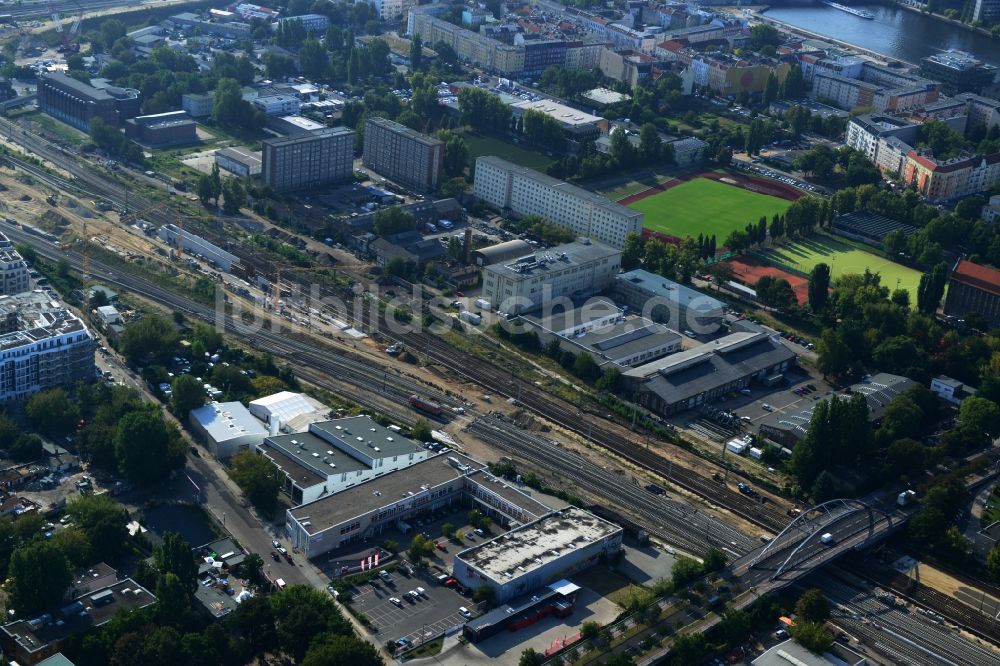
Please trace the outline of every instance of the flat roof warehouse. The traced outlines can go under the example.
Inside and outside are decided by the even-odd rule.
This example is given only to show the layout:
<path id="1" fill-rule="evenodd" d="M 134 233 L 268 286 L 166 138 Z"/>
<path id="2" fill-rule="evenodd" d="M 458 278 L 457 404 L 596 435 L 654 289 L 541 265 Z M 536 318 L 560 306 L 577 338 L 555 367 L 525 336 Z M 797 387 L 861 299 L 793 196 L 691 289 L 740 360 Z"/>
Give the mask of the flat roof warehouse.
<path id="1" fill-rule="evenodd" d="M 458 557 L 499 582 L 504 583 L 544 566 L 571 551 L 599 541 L 620 531 L 622 528 L 575 507 L 571 507 L 562 511 L 545 516 L 532 523 L 519 527 L 482 544 L 459 553 Z"/>

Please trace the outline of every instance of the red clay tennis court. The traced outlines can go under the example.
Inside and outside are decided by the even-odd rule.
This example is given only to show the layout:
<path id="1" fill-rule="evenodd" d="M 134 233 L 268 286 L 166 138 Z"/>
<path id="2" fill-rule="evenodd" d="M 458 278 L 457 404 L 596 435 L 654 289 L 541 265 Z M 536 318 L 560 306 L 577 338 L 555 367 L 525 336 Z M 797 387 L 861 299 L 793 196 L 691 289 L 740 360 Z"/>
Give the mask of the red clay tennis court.
<path id="1" fill-rule="evenodd" d="M 766 275 L 787 280 L 792 288 L 800 305 L 805 304 L 808 300 L 808 280 L 803 277 L 770 265 L 759 263 L 748 257 L 728 261 L 734 272 L 734 279 L 752 288 L 760 278 Z"/>

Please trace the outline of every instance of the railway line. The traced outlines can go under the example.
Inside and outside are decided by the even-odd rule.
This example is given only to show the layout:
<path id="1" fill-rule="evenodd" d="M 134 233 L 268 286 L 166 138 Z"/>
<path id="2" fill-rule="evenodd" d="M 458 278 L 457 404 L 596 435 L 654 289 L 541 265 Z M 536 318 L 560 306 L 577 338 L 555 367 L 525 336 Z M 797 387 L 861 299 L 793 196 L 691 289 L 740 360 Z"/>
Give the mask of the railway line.
<path id="1" fill-rule="evenodd" d="M 664 479 L 697 494 L 745 519 L 771 530 L 780 530 L 789 521 L 784 513 L 774 509 L 760 501 L 731 490 L 728 486 L 680 465 L 675 465 L 637 442 L 606 427 L 596 415 L 585 413 L 535 387 L 532 383 L 473 357 L 428 334 L 413 332 L 393 336 L 411 348 L 418 349 L 454 372 L 499 394 L 515 400 L 549 420 L 578 434 L 638 465 L 659 475 Z"/>
<path id="2" fill-rule="evenodd" d="M 613 503 L 612 508 L 624 508 L 645 519 L 644 526 L 650 534 L 667 543 L 699 556 L 712 547 L 726 549 L 731 557 L 745 554 L 755 546 L 754 540 L 741 532 L 684 502 L 667 497 L 658 497 L 631 481 L 563 448 L 551 440 L 518 428 L 507 419 L 492 415 L 476 418 L 466 429 L 488 443 L 530 462 L 542 469 L 549 470 L 562 479 L 571 481 L 580 488 L 607 499 Z"/>
<path id="3" fill-rule="evenodd" d="M 785 514 L 697 472 L 672 463 L 626 435 L 609 428 L 598 415 L 585 412 L 535 387 L 532 383 L 456 349 L 433 336 L 420 332 L 389 335 L 459 375 L 500 395 L 514 398 L 527 408 L 683 488 L 755 524 L 777 532 L 789 521 Z M 310 345 L 267 331 L 256 332 L 254 343 L 291 360 L 302 378 L 340 394 L 344 386 L 336 386 L 322 376 L 341 377 L 352 386 L 382 395 L 383 403 L 353 394 L 349 396 L 364 406 L 385 411 L 384 398 L 399 399 L 413 391 L 446 405 L 455 404 L 450 398 L 423 385 L 406 386 L 406 380 L 396 375 L 390 383 L 384 371 L 372 373 L 367 363 L 317 350 Z M 701 550 L 711 542 L 700 537 L 705 527 L 681 508 L 665 501 L 658 507 L 639 487 L 622 488 L 621 478 L 608 479 L 606 470 L 582 469 L 579 460 L 556 462 L 555 456 L 525 439 L 504 442 L 508 448 L 517 443 L 519 456 L 534 456 L 534 462 L 554 469 L 584 487 L 602 486 L 615 500 L 632 506 L 652 524 L 659 524 L 659 537 Z M 17 133 L 17 142 L 74 176 L 68 180 L 13 156 L 6 157 L 12 164 L 55 188 L 105 200 L 117 208 L 126 206 L 124 190 L 116 182 L 78 163 L 72 153 L 53 146 L 45 140 L 7 123 L 8 134 Z M 100 272 L 111 282 L 182 312 L 215 323 L 216 313 L 133 276 L 112 277 L 115 270 L 92 261 L 93 272 Z M 985 636 L 990 621 L 959 602 L 929 588 L 918 586 L 911 598 Z M 905 642 L 898 641 L 882 649 L 893 650 L 900 663 L 925 663 Z M 232 248 L 237 257 L 265 273 L 273 266 L 241 248 Z M 161 210 L 149 210 L 144 217 L 159 224 L 174 222 L 172 215 Z M 730 540 L 729 548 L 736 551 L 751 547 L 745 535 L 737 533 L 738 537 Z M 133 210 L 150 208 L 150 202 L 139 196 L 129 196 L 128 207 Z M 415 421 L 415 414 L 403 406 L 391 415 L 405 423 Z M 226 320 L 226 330 L 242 337 L 232 321 Z M 290 273 L 283 279 L 294 282 L 305 278 Z M 79 256 L 68 256 L 79 269 Z M 665 527 L 673 524 L 686 525 L 687 529 Z M 64 255 L 53 251 L 47 257 L 58 258 Z M 337 313 L 353 321 L 350 313 Z M 39 238 L 29 239 L 37 247 Z M 997 663 L 989 661 L 957 663 Z"/>
<path id="4" fill-rule="evenodd" d="M 893 594 L 882 592 L 873 593 L 857 588 L 856 579 L 835 569 L 812 575 L 811 582 L 817 585 L 838 608 L 837 620 L 848 632 L 864 638 L 868 644 L 891 657 L 903 657 L 898 663 L 955 666 L 979 666 L 1000 665 L 1000 654 L 963 637 L 934 616 L 916 610 L 912 611 Z"/>
<path id="5" fill-rule="evenodd" d="M 551 396 L 523 379 L 511 376 L 499 368 L 458 350 L 429 334 L 417 332 L 393 335 L 382 320 L 373 321 L 369 312 L 369 322 L 411 348 L 420 350 L 450 370 L 501 395 L 514 398 L 542 416 L 601 445 L 617 454 L 666 478 L 689 491 L 704 497 L 743 518 L 772 530 L 780 530 L 787 521 L 787 516 L 757 500 L 734 491 L 712 479 L 680 465 L 673 465 L 656 453 L 644 448 L 627 437 L 609 429 L 594 415 L 586 414 Z M 58 187 L 72 188 L 87 194 L 103 198 L 119 208 L 125 205 L 123 193 L 98 174 L 80 167 L 71 156 L 44 143 L 42 139 L 3 120 L 7 123 L 8 133 L 14 133 L 29 148 L 75 176 L 73 180 L 55 179 L 49 174 L 16 158 L 8 158 L 20 166 L 33 167 L 28 172 L 47 178 Z M 236 255 L 259 270 L 268 270 L 271 266 L 262 266 L 259 258 L 232 249 Z M 161 210 L 152 210 L 146 215 L 150 220 L 162 224 L 172 222 L 171 216 Z M 147 201 L 133 196 L 128 204 L 133 207 L 149 208 Z M 285 279 L 292 282 L 303 277 L 289 273 Z M 280 339 L 269 343 L 280 346 Z M 350 318 L 351 313 L 337 313 Z"/>
<path id="6" fill-rule="evenodd" d="M 251 341 L 255 347 L 280 356 L 292 362 L 294 371 L 308 381 L 333 392 L 343 394 L 343 387 L 330 382 L 325 375 L 350 384 L 361 390 L 346 396 L 364 406 L 386 412 L 385 406 L 363 396 L 364 390 L 385 397 L 399 404 L 399 409 L 391 415 L 410 425 L 416 421 L 415 413 L 404 405 L 411 394 L 418 393 L 446 406 L 459 406 L 457 401 L 437 390 L 402 376 L 386 368 L 376 367 L 359 358 L 352 358 L 347 352 L 331 353 L 289 336 L 261 328 L 253 334 Z M 228 316 L 219 317 L 213 309 L 177 295 L 173 292 L 136 277 L 118 272 L 98 261 L 91 260 L 91 269 L 100 272 L 104 280 L 185 314 L 212 324 L 222 323 L 227 333 L 243 337 L 242 325 Z M 32 243 L 40 255 L 52 260 L 67 259 L 78 271 L 83 261 L 75 251 L 64 254 L 40 239 L 14 228 L 5 230 L 12 240 Z"/>

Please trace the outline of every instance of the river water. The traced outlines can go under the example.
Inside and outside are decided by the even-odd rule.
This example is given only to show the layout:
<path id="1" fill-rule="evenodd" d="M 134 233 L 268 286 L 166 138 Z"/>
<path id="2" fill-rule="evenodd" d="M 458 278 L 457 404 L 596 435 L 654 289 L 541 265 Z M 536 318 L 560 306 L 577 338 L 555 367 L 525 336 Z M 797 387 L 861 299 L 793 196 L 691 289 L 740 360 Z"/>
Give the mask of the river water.
<path id="1" fill-rule="evenodd" d="M 870 49 L 907 62 L 918 64 L 921 58 L 939 51 L 951 48 L 973 53 L 983 61 L 1000 66 L 1000 41 L 893 5 L 851 5 L 869 11 L 875 16 L 874 20 L 867 20 L 818 3 L 812 6 L 778 7 L 767 10 L 765 15 L 808 30 Z"/>

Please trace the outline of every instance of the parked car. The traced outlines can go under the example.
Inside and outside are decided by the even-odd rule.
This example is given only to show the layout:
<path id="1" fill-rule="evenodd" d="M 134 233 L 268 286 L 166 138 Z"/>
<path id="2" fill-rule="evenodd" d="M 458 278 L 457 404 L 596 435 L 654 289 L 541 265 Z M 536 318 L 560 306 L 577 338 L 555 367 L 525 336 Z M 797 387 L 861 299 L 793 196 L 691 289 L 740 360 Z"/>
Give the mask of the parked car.
<path id="1" fill-rule="evenodd" d="M 270 555 L 273 560 L 277 562 L 281 562 L 281 558 L 280 556 L 277 552 L 271 551 Z"/>
<path id="2" fill-rule="evenodd" d="M 389 602 L 399 607 L 402 607 L 402 600 L 396 597 L 389 597 Z"/>
<path id="3" fill-rule="evenodd" d="M 472 614 L 470 610 L 463 606 L 458 609 L 458 612 L 462 615 L 467 618 L 471 618 Z"/>

